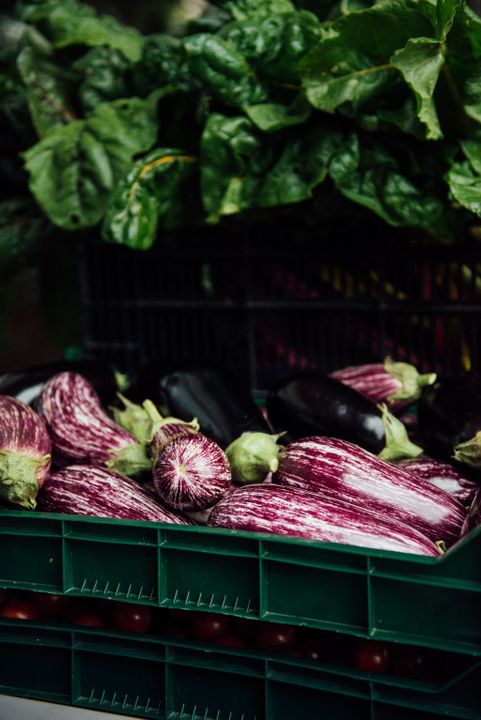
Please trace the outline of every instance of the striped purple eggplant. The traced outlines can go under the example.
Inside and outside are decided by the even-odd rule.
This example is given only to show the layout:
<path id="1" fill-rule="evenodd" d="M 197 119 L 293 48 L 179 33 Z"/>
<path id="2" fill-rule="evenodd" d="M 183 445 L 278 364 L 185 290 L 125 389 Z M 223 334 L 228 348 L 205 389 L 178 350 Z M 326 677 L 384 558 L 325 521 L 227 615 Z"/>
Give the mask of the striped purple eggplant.
<path id="1" fill-rule="evenodd" d="M 350 505 L 330 496 L 323 496 L 300 489 L 263 483 L 259 485 L 250 485 L 239 488 L 228 494 L 215 506 L 208 521 L 210 527 L 223 528 L 270 533 L 321 541 L 339 543 L 371 548 L 434 556 L 440 554 L 436 545 L 420 532 L 396 520 L 375 514 L 364 508 Z"/>
<path id="2" fill-rule="evenodd" d="M 420 374 L 414 366 L 403 362 L 395 362 L 388 358 L 383 363 L 367 364 L 356 366 L 351 366 L 332 372 L 330 376 L 355 390 L 369 400 L 376 404 L 386 402 L 392 412 L 398 412 L 415 400 L 419 398 L 423 387 L 433 384 L 436 380 L 436 373 Z"/>
<path id="3" fill-rule="evenodd" d="M 81 465 L 73 465 L 50 475 L 39 493 L 38 508 L 42 511 L 88 516 L 182 524 L 191 524 L 189 520 L 163 506 L 153 492 L 145 489 L 132 479 L 100 467 Z"/>
<path id="4" fill-rule="evenodd" d="M 199 428 L 198 424 L 195 420 L 190 423 L 174 418 L 165 418 L 155 431 L 150 445 L 151 454 L 153 458 L 157 458 L 159 454 L 163 451 L 170 442 L 177 438 L 192 435 L 198 432 Z"/>
<path id="5" fill-rule="evenodd" d="M 55 454 L 62 465 L 74 463 L 105 465 L 123 474 L 134 475 L 152 468 L 145 445 L 137 442 L 131 434 L 116 425 L 103 410 L 98 396 L 88 381 L 81 375 L 69 372 L 63 372 L 53 377 L 46 383 L 39 400 L 39 410 L 46 422 Z"/>
<path id="6" fill-rule="evenodd" d="M 444 491 L 426 482 L 421 481 L 405 470 L 381 459 L 350 442 L 328 437 L 313 437 L 293 442 L 282 453 L 278 471 L 273 480 L 280 485 L 299 487 L 370 510 L 380 515 L 406 524 L 422 533 L 434 541 L 443 541 L 447 544 L 459 539 L 465 513 L 461 504 Z"/>
<path id="7" fill-rule="evenodd" d="M 403 461 L 397 465 L 407 471 L 441 489 L 458 500 L 465 506 L 469 506 L 472 502 L 477 491 L 480 487 L 479 483 L 463 474 L 450 464 L 445 462 L 439 461 L 426 456 Z"/>
<path id="8" fill-rule="evenodd" d="M 51 443 L 45 423 L 41 417 L 32 409 L 20 401 L 3 394 L 0 398 L 0 498 L 29 509 L 35 509 L 37 493 L 49 471 L 51 460 Z"/>
<path id="9" fill-rule="evenodd" d="M 203 510 L 212 506 L 220 499 L 231 485 L 231 473 L 228 461 L 223 451 L 215 442 L 200 434 L 178 437 L 168 444 L 155 461 L 153 472 L 154 485 L 160 497 L 166 505 L 176 510 L 191 511 Z"/>

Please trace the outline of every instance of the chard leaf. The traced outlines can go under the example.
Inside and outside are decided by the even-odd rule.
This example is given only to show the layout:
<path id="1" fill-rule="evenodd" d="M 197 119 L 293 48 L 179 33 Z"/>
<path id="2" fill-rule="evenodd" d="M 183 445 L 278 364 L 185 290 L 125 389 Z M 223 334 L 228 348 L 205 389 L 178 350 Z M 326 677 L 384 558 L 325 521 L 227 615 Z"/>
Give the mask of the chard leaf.
<path id="1" fill-rule="evenodd" d="M 217 4 L 221 5 L 231 12 L 231 13 L 236 20 L 244 20 L 253 17 L 273 17 L 279 14 L 292 12 L 296 9 L 293 3 L 289 0 L 218 0 Z"/>
<path id="2" fill-rule="evenodd" d="M 61 69 L 50 60 L 42 56 L 31 47 L 25 47 L 18 56 L 17 63 L 17 68 L 25 86 L 32 120 L 38 135 L 42 137 L 55 128 L 63 126 L 76 118 L 71 108 L 71 90 L 70 86 L 74 77 L 72 73 Z"/>
<path id="3" fill-rule="evenodd" d="M 136 63 L 133 69 L 133 81 L 136 91 L 141 95 L 145 95 L 154 90 L 169 85 L 174 85 L 180 89 L 188 90 L 193 84 L 193 79 L 190 74 L 185 53 L 180 40 L 162 34 L 155 34 L 150 36 L 145 40 L 140 60 Z"/>
<path id="4" fill-rule="evenodd" d="M 462 4 L 462 0 L 421 0 L 419 4 L 424 14 L 430 21 L 433 27 L 436 39 L 444 41 L 451 29 L 457 12 Z"/>
<path id="5" fill-rule="evenodd" d="M 321 26 L 319 20 L 314 14 L 304 11 L 300 11 L 292 14 L 253 19 L 228 25 L 222 36 L 243 55 L 255 69 L 257 74 L 264 78 L 282 85 L 300 82 L 300 75 L 299 64 L 304 55 L 316 45 L 321 35 Z"/>
<path id="6" fill-rule="evenodd" d="M 261 130 L 265 132 L 274 132 L 284 128 L 304 123 L 311 113 L 311 108 L 309 104 L 301 94 L 295 101 L 288 106 L 276 103 L 264 103 L 245 107 L 244 110 L 249 119 Z"/>
<path id="7" fill-rule="evenodd" d="M 74 65 L 75 69 L 82 72 L 84 77 L 78 90 L 81 103 L 86 114 L 90 113 L 100 104 L 129 96 L 127 73 L 131 65 L 122 52 L 107 46 L 92 48 L 78 61 Z"/>
<path id="8" fill-rule="evenodd" d="M 407 83 L 415 93 L 419 120 L 426 125 L 426 138 L 431 139 L 438 139 L 442 137 L 442 133 L 433 98 L 434 92 L 444 60 L 442 42 L 425 38 L 415 38 L 409 40 L 404 48 L 395 52 L 390 60 L 391 65 L 399 70 Z"/>
<path id="9" fill-rule="evenodd" d="M 410 38 L 429 35 L 432 30 L 430 23 L 414 6 L 400 0 L 381 0 L 372 7 L 343 16 L 331 24 L 318 44 L 304 59 L 301 64 L 303 81 L 309 101 L 318 109 L 331 112 L 344 107 L 349 114 L 355 114 L 361 105 L 373 100 L 390 87 L 393 69 L 389 61 L 394 52 L 404 47 Z"/>
<path id="10" fill-rule="evenodd" d="M 261 178 L 261 170 L 257 162 L 263 150 L 262 145 L 251 122 L 247 118 L 241 117 L 230 118 L 219 114 L 212 114 L 207 121 L 202 137 L 201 146 L 201 190 L 204 209 L 208 213 L 210 221 L 217 221 L 221 216 L 234 214 L 253 205 L 257 188 Z"/>
<path id="11" fill-rule="evenodd" d="M 75 45 L 100 46 L 106 45 L 119 50 L 130 60 L 135 62 L 140 58 L 142 47 L 142 36 L 135 28 L 124 25 L 111 16 L 107 15 L 98 16 L 93 7 L 75 0 L 41 0 L 37 2 L 32 2 L 23 7 L 21 14 L 22 19 L 30 23 L 41 23 L 48 37 L 55 47 L 60 48 Z"/>
<path id="12" fill-rule="evenodd" d="M 135 163 L 125 178 L 121 181 L 111 199 L 104 220 L 102 233 L 104 240 L 143 250 L 150 249 L 155 239 L 159 220 L 167 216 L 178 199 L 179 187 L 197 159 L 178 149 L 166 149 L 162 148 L 154 151 L 141 160 Z"/>
<path id="13" fill-rule="evenodd" d="M 481 141 L 470 141 L 462 142 L 461 146 L 465 156 L 465 160 L 461 162 L 454 162 L 446 177 L 452 195 L 456 201 L 477 215 L 481 217 Z"/>
<path id="14" fill-rule="evenodd" d="M 279 159 L 269 170 L 260 188 L 256 202 L 260 206 L 264 207 L 301 202 L 311 197 L 313 191 L 327 176 L 331 159 L 343 144 L 343 133 L 327 125 L 320 125 L 289 141 Z"/>
<path id="15" fill-rule="evenodd" d="M 226 104 L 236 107 L 259 103 L 267 99 L 267 93 L 265 89 L 255 76 L 243 55 L 239 53 L 227 42 L 218 36 L 206 34 L 198 34 L 186 38 L 183 44 L 188 58 L 190 71 L 197 80 L 202 83 L 203 89 Z"/>
<path id="16" fill-rule="evenodd" d="M 447 41 L 445 80 L 451 104 L 458 117 L 461 131 L 465 134 L 469 129 L 462 115 L 481 124 L 481 19 L 467 7 L 463 4 L 457 14 Z"/>
<path id="17" fill-rule="evenodd" d="M 148 150 L 155 141 L 157 130 L 155 103 L 152 99 L 142 101 L 138 97 L 101 105 L 84 121 L 75 121 L 53 131 L 24 153 L 26 168 L 30 175 L 30 188 L 36 199 L 52 222 L 62 228 L 70 230 L 92 226 L 101 219 L 112 191 L 117 181 L 127 170 L 135 154 Z"/>
<path id="18" fill-rule="evenodd" d="M 441 237 L 446 236 L 446 220 L 442 200 L 428 190 L 425 183 L 420 188 L 408 177 L 400 166 L 398 159 L 385 146 L 375 141 L 361 145 L 357 136 L 353 133 L 333 158 L 330 165 L 330 174 L 337 188 L 348 198 L 372 210 L 391 225 L 402 227 L 418 227 Z"/>

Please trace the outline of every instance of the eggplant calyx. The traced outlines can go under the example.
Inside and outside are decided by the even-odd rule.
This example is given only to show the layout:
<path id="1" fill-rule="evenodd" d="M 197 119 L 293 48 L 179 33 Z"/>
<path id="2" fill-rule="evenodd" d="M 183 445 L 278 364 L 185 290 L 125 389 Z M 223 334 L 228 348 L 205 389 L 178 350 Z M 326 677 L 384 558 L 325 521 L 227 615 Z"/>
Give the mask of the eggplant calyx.
<path id="1" fill-rule="evenodd" d="M 105 464 L 108 468 L 128 477 L 134 477 L 145 472 L 151 472 L 152 468 L 152 462 L 148 455 L 147 445 L 143 443 L 133 443 L 122 448 L 114 454 L 112 458 Z"/>
<path id="2" fill-rule="evenodd" d="M 391 414 L 385 404 L 382 404 L 377 406 L 381 413 L 385 431 L 385 448 L 378 454 L 381 459 L 389 461 L 399 460 L 405 458 L 414 458 L 419 456 L 424 451 L 421 447 L 413 443 L 409 438 L 404 424 L 397 418 Z"/>
<path id="3" fill-rule="evenodd" d="M 0 452 L 0 496 L 10 502 L 21 506 L 27 509 L 35 509 L 38 490 L 37 472 L 39 468 L 50 462 L 50 453 L 40 458 L 28 454 L 15 452 L 15 451 L 4 450 Z"/>
<path id="4" fill-rule="evenodd" d="M 231 468 L 233 482 L 244 485 L 263 482 L 269 473 L 275 473 L 278 469 L 281 446 L 277 445 L 277 441 L 284 433 L 273 435 L 260 432 L 246 432 L 231 443 L 225 451 L 228 460 Z"/>
<path id="5" fill-rule="evenodd" d="M 481 431 L 479 431 L 473 437 L 466 441 L 458 444 L 454 449 L 454 459 L 461 463 L 475 467 L 481 467 Z"/>
<path id="6" fill-rule="evenodd" d="M 446 545 L 444 540 L 440 540 L 435 542 L 436 547 L 437 547 L 440 552 L 440 554 L 445 554 L 447 550 Z"/>
<path id="7" fill-rule="evenodd" d="M 115 408 L 111 408 L 113 413 L 115 422 L 121 427 L 133 435 L 136 440 L 145 443 L 149 442 L 151 435 L 152 420 L 149 415 L 143 407 L 131 401 L 118 392 L 117 396 L 123 404 L 123 409 Z"/>
<path id="8" fill-rule="evenodd" d="M 388 402 L 392 403 L 398 401 L 407 401 L 411 402 L 417 400 L 421 394 L 422 388 L 434 384 L 437 378 L 435 373 L 420 374 L 416 368 L 410 364 L 402 362 L 395 362 L 389 357 L 384 360 L 384 369 L 395 379 L 401 384 L 401 388 L 387 398 Z"/>

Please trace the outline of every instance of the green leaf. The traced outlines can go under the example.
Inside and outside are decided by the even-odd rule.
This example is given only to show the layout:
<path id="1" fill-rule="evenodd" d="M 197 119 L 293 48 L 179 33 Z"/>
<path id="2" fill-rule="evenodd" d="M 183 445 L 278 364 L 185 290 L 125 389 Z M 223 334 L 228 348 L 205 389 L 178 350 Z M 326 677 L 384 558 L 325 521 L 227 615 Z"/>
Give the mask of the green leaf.
<path id="1" fill-rule="evenodd" d="M 234 214 L 252 205 L 261 176 L 260 168 L 256 168 L 256 162 L 262 150 L 262 145 L 251 122 L 243 117 L 230 118 L 214 113 L 209 118 L 204 129 L 201 144 L 201 189 L 204 208 L 211 221 L 217 221 L 220 216 Z"/>
<path id="2" fill-rule="evenodd" d="M 21 52 L 17 60 L 18 71 L 26 87 L 27 97 L 34 126 L 39 136 L 42 137 L 57 127 L 61 127 L 75 119 L 75 115 L 71 109 L 71 84 L 75 76 L 70 72 L 64 70 L 38 53 L 32 47 L 25 47 Z"/>
<path id="3" fill-rule="evenodd" d="M 249 119 L 261 130 L 265 132 L 274 132 L 284 128 L 304 123 L 308 118 L 311 113 L 311 108 L 309 104 L 301 94 L 288 106 L 276 103 L 266 103 L 244 107 L 244 110 Z"/>
<path id="4" fill-rule="evenodd" d="M 165 35 L 155 34 L 146 38 L 142 51 L 142 56 L 133 69 L 133 81 L 135 89 L 140 95 L 144 95 L 156 89 L 169 85 L 173 85 L 183 90 L 189 90 L 194 84 L 187 62 L 186 56 L 180 40 Z"/>
<path id="5" fill-rule="evenodd" d="M 217 4 L 221 5 L 231 12 L 236 20 L 244 20 L 253 17 L 273 17 L 279 14 L 293 12 L 295 8 L 294 4 L 289 0 L 217 0 Z"/>
<path id="6" fill-rule="evenodd" d="M 142 35 L 134 28 L 124 25 L 111 16 L 107 15 L 98 16 L 93 7 L 75 0 L 43 0 L 27 4 L 22 10 L 21 17 L 27 22 L 41 24 L 47 36 L 55 46 L 60 48 L 75 45 L 99 46 L 106 45 L 119 50 L 130 60 L 135 62 L 140 58 L 142 47 Z"/>
<path id="7" fill-rule="evenodd" d="M 361 148 L 357 135 L 352 134 L 333 158 L 330 167 L 330 174 L 337 187 L 346 197 L 372 210 L 391 225 L 402 227 L 418 227 L 441 237 L 446 236 L 446 222 L 445 211 L 442 200 L 427 189 L 426 185 L 419 187 L 405 175 L 396 157 L 385 146 L 378 142 L 365 143 Z"/>
<path id="8" fill-rule="evenodd" d="M 433 27 L 435 34 L 435 38 L 439 40 L 444 41 L 451 29 L 457 12 L 462 4 L 462 0 L 421 0 L 419 4 L 424 14 L 430 21 Z"/>
<path id="9" fill-rule="evenodd" d="M 198 34 L 186 38 L 183 43 L 189 62 L 190 71 L 202 84 L 203 89 L 226 104 L 236 107 L 259 103 L 267 99 L 267 93 L 265 89 L 255 76 L 245 58 L 233 48 L 230 44 L 219 37 L 206 34 Z"/>
<path id="10" fill-rule="evenodd" d="M 255 69 L 257 75 L 281 85 L 300 82 L 299 63 L 306 53 L 316 45 L 321 35 L 321 26 L 317 17 L 310 12 L 300 11 L 300 12 L 263 18 L 257 18 L 228 25 L 223 32 L 223 36 Z"/>
<path id="11" fill-rule="evenodd" d="M 343 16 L 331 24 L 318 44 L 301 63 L 303 82 L 309 100 L 314 107 L 332 113 L 338 108 L 344 108 L 351 114 L 356 113 L 359 107 L 388 90 L 391 83 L 393 70 L 389 60 L 394 52 L 404 47 L 410 38 L 429 35 L 432 30 L 430 23 L 416 8 L 400 0 L 382 0 L 372 7 Z"/>
<path id="12" fill-rule="evenodd" d="M 136 163 L 117 188 L 110 202 L 104 221 L 102 234 L 105 241 L 126 245 L 130 247 L 145 250 L 151 247 L 155 240 L 159 218 L 165 217 L 177 201 L 179 187 L 197 159 L 180 150 L 163 148 L 154 151 Z"/>
<path id="13" fill-rule="evenodd" d="M 4 201 L 0 203 L 0 275 L 3 283 L 21 270 L 35 264 L 43 243 L 49 234 L 49 228 L 46 222 L 39 216 L 30 199 L 19 198 Z"/>
<path id="14" fill-rule="evenodd" d="M 481 217 L 481 142 L 475 141 L 466 141 L 461 144 L 466 159 L 462 162 L 457 162 L 453 164 L 446 177 L 452 195 L 459 204 Z"/>
<path id="15" fill-rule="evenodd" d="M 157 131 L 156 104 L 152 98 L 144 101 L 136 98 L 100 105 L 90 117 L 83 121 L 76 121 L 53 131 L 24 154 L 27 169 L 30 174 L 30 188 L 37 201 L 53 223 L 67 230 L 77 229 L 94 225 L 101 219 L 112 191 L 117 181 L 127 170 L 135 154 L 148 150 L 155 141 Z"/>
<path id="16" fill-rule="evenodd" d="M 481 19 L 467 7 L 463 4 L 457 14 L 447 41 L 447 45 L 445 73 L 445 82 L 449 96 L 449 103 L 459 119 L 457 131 L 465 134 L 469 129 L 466 119 L 470 118 L 481 124 Z M 463 123 L 463 113 L 466 118 Z"/>
<path id="17" fill-rule="evenodd" d="M 443 48 L 441 42 L 424 38 L 416 38 L 408 41 L 404 48 L 395 52 L 390 60 L 392 66 L 399 70 L 407 83 L 413 89 L 416 99 L 419 119 L 426 125 L 426 138 L 431 139 L 438 139 L 442 137 L 442 133 L 433 98 L 434 92 L 444 60 Z"/>
<path id="18" fill-rule="evenodd" d="M 129 62 L 121 52 L 110 47 L 106 46 L 93 48 L 74 64 L 74 68 L 82 73 L 84 77 L 78 91 L 80 100 L 85 113 L 90 113 L 100 104 L 122 98 L 127 97 L 129 93 L 128 72 L 131 66 Z"/>
<path id="19" fill-rule="evenodd" d="M 327 124 L 319 125 L 289 141 L 285 147 L 279 159 L 269 170 L 259 190 L 256 202 L 259 206 L 266 207 L 300 202 L 312 197 L 312 192 L 327 176 L 331 159 L 343 144 L 343 133 Z"/>

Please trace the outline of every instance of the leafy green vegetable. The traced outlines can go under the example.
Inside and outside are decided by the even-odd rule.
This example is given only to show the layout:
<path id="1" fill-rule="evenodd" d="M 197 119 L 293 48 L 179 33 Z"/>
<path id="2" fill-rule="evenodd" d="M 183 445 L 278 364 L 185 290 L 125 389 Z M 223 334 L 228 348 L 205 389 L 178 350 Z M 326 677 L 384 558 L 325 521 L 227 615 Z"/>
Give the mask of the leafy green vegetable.
<path id="1" fill-rule="evenodd" d="M 481 142 L 473 141 L 467 141 L 460 144 L 466 160 L 459 162 L 455 162 L 448 173 L 447 178 L 451 192 L 456 201 L 469 210 L 479 216 L 481 216 Z"/>
<path id="2" fill-rule="evenodd" d="M 179 187 L 197 159 L 177 149 L 157 149 L 136 163 L 117 188 L 108 206 L 103 226 L 103 236 L 105 240 L 135 248 L 145 250 L 151 247 L 155 240 L 157 227 L 160 219 L 165 218 L 171 210 L 177 199 Z"/>
<path id="3" fill-rule="evenodd" d="M 412 4 L 396 0 L 383 0 L 368 9 L 344 15 L 332 24 L 319 43 L 302 61 L 303 79 L 309 101 L 318 109 L 330 112 L 345 106 L 350 113 L 355 113 L 359 107 L 389 89 L 393 68 L 389 61 L 394 52 L 404 47 L 411 37 L 429 36 L 432 30 L 430 23 Z"/>
<path id="4" fill-rule="evenodd" d="M 74 68 L 82 73 L 84 78 L 80 84 L 78 92 L 83 109 L 86 114 L 92 112 L 99 104 L 126 97 L 130 94 L 128 74 L 131 65 L 121 52 L 110 47 L 106 46 L 93 48 L 74 64 Z"/>
<path id="5" fill-rule="evenodd" d="M 61 127 L 77 118 L 71 109 L 71 91 L 70 87 L 75 76 L 70 72 L 63 70 L 48 59 L 42 56 L 31 47 L 25 47 L 18 56 L 17 64 L 20 75 L 26 87 L 28 101 L 33 122 L 38 135 L 42 137 L 55 128 Z"/>
<path id="6" fill-rule="evenodd" d="M 219 37 L 206 34 L 198 34 L 186 38 L 183 43 L 189 62 L 189 67 L 192 73 L 203 86 L 205 90 L 225 103 L 234 107 L 261 102 L 267 98 L 267 93 L 265 89 L 255 76 L 245 58 L 226 42 Z"/>
<path id="7" fill-rule="evenodd" d="M 257 178 L 261 176 L 260 170 L 256 165 L 262 150 L 262 144 L 255 132 L 254 126 L 244 117 L 232 118 L 213 113 L 207 121 L 202 138 L 201 151 L 201 186 L 204 209 L 208 213 L 210 221 L 217 221 L 220 216 L 234 214 L 252 205 L 258 186 Z"/>
<path id="8" fill-rule="evenodd" d="M 430 232 L 435 232 L 443 238 L 446 226 L 445 210 L 441 200 L 430 192 L 424 192 L 405 176 L 396 157 L 387 147 L 374 142 L 365 143 L 361 146 L 358 136 L 353 133 L 350 138 L 342 144 L 342 148 L 335 154 L 330 165 L 330 174 L 339 190 L 348 198 L 371 209 L 387 222 L 396 226 L 418 226 Z"/>
<path id="9" fill-rule="evenodd" d="M 136 91 L 141 95 L 145 95 L 158 88 L 173 84 L 180 89 L 188 90 L 193 84 L 193 79 L 190 74 L 185 54 L 180 40 L 168 36 L 156 34 L 148 37 L 144 43 L 140 60 L 136 64 L 133 69 L 133 81 Z"/>
<path id="10" fill-rule="evenodd" d="M 131 61 L 136 61 L 140 58 L 142 47 L 142 37 L 138 31 L 120 23 L 114 18 L 108 15 L 98 16 L 93 8 L 76 0 L 40 0 L 40 2 L 32 2 L 24 6 L 21 17 L 26 21 L 33 23 L 42 23 L 48 37 L 55 46 L 59 48 L 75 45 L 100 46 L 106 45 L 119 50 Z"/>
<path id="11" fill-rule="evenodd" d="M 86 120 L 76 121 L 53 131 L 25 153 L 26 167 L 30 174 L 30 189 L 52 222 L 62 228 L 70 230 L 91 226 L 99 222 L 104 213 L 111 193 L 117 181 L 126 171 L 135 154 L 149 149 L 155 141 L 157 128 L 155 113 L 155 101 L 151 99 L 144 101 L 136 98 L 101 105 Z"/>
<path id="12" fill-rule="evenodd" d="M 303 96 L 300 95 L 288 106 L 277 103 L 266 103 L 244 107 L 244 110 L 249 119 L 260 129 L 266 132 L 274 132 L 281 129 L 304 123 L 311 114 L 311 108 Z"/>
<path id="13" fill-rule="evenodd" d="M 397 68 L 402 74 L 407 83 L 414 91 L 417 103 L 419 119 L 426 125 L 427 131 L 426 135 L 428 139 L 439 139 L 442 134 L 433 98 L 434 92 L 444 60 L 442 42 L 425 38 L 416 38 L 409 40 L 404 48 L 395 52 L 390 61 L 392 66 Z"/>
<path id="14" fill-rule="evenodd" d="M 217 4 L 222 5 L 231 12 L 235 19 L 242 20 L 250 18 L 254 16 L 263 16 L 272 17 L 278 14 L 291 12 L 295 10 L 294 4 L 289 0 L 218 0 Z"/>

